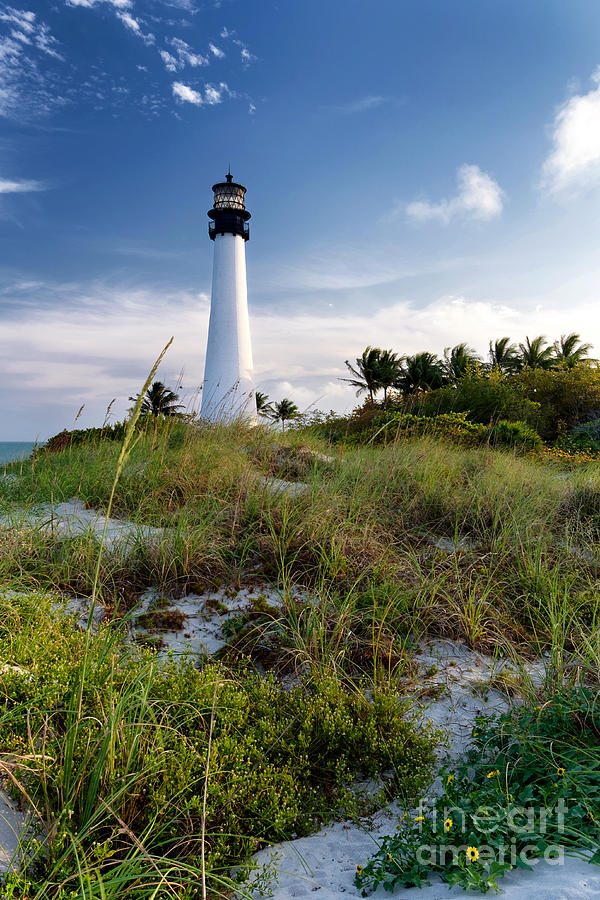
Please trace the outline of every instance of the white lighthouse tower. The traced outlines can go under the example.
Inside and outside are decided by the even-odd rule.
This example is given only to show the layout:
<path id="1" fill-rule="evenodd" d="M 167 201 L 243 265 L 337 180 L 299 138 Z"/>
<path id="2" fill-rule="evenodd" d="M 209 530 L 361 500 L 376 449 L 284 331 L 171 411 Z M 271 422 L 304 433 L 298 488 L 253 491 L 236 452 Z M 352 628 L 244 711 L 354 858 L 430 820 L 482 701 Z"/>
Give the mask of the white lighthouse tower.
<path id="1" fill-rule="evenodd" d="M 214 204 L 208 215 L 212 221 L 209 225 L 209 236 L 214 242 L 214 256 L 210 316 L 202 398 L 201 418 L 213 422 L 230 422 L 241 419 L 254 423 L 257 419 L 251 343 L 247 299 L 245 244 L 249 237 L 248 219 L 252 216 L 246 209 L 244 199 L 246 188 L 234 182 L 230 172 L 225 181 L 214 185 Z"/>

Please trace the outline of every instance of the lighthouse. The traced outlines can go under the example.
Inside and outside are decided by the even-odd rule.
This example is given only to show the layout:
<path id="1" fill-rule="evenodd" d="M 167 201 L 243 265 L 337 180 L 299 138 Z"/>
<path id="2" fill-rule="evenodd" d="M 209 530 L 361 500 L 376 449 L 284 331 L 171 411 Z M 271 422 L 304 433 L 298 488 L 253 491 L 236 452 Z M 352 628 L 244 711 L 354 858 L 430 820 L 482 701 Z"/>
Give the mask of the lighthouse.
<path id="1" fill-rule="evenodd" d="M 214 205 L 209 211 L 209 235 L 214 244 L 213 272 L 208 337 L 202 396 L 201 417 L 210 422 L 230 422 L 241 419 L 256 424 L 257 418 L 247 297 L 245 246 L 249 238 L 248 220 L 252 216 L 245 207 L 245 187 L 234 182 L 229 172 L 225 181 L 213 185 Z"/>

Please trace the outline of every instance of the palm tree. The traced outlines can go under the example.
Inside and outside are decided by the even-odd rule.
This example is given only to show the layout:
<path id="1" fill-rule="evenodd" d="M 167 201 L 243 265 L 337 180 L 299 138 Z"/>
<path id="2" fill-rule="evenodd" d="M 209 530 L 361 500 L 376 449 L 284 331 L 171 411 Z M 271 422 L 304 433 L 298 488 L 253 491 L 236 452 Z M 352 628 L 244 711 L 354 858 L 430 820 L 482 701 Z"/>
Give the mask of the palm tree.
<path id="1" fill-rule="evenodd" d="M 464 341 L 452 348 L 445 348 L 444 355 L 443 369 L 445 374 L 452 384 L 456 384 L 460 379 L 466 375 L 469 369 L 476 370 L 481 361 L 474 349 L 469 347 Z"/>
<path id="2" fill-rule="evenodd" d="M 425 390 L 441 387 L 445 383 L 445 378 L 442 363 L 434 354 L 427 352 L 423 352 L 403 358 L 400 374 L 395 384 L 404 394 L 413 394 Z"/>
<path id="3" fill-rule="evenodd" d="M 522 365 L 534 369 L 548 369 L 552 367 L 554 361 L 552 357 L 553 350 L 553 346 L 545 346 L 547 343 L 545 336 L 540 335 L 531 340 L 527 335 L 525 344 L 520 343 L 521 359 Z"/>
<path id="4" fill-rule="evenodd" d="M 592 348 L 592 344 L 580 344 L 580 335 L 576 333 L 572 333 L 566 336 L 561 334 L 560 341 L 554 341 L 554 350 L 555 358 L 558 363 L 568 368 L 572 368 L 583 361 L 583 357 L 587 356 Z"/>
<path id="5" fill-rule="evenodd" d="M 143 399 L 140 410 L 141 416 L 151 415 L 156 418 L 161 415 L 164 416 L 174 416 L 178 415 L 183 406 L 175 402 L 179 399 L 179 395 L 170 390 L 161 381 L 155 381 L 147 391 Z M 138 397 L 129 397 L 128 399 L 137 403 Z"/>
<path id="6" fill-rule="evenodd" d="M 379 387 L 383 388 L 384 394 L 383 406 L 387 408 L 388 394 L 389 388 L 394 386 L 401 374 L 402 368 L 402 361 L 396 354 L 389 350 L 384 350 L 380 352 L 378 363 L 376 367 L 376 375 Z"/>
<path id="7" fill-rule="evenodd" d="M 271 418 L 275 421 L 281 421 L 283 432 L 285 429 L 285 422 L 297 417 L 299 413 L 298 407 L 292 401 L 287 398 L 283 398 L 282 400 L 273 404 L 273 411 L 271 414 Z"/>
<path id="8" fill-rule="evenodd" d="M 379 389 L 382 386 L 379 379 L 380 373 L 380 367 L 381 349 L 367 346 L 360 357 L 356 358 L 356 366 L 352 365 L 348 360 L 344 361 L 347 367 L 354 377 L 352 378 L 340 378 L 340 380 L 350 383 L 352 386 L 357 388 L 355 396 L 359 396 L 363 391 L 368 391 L 371 404 L 374 404 L 374 395 Z"/>
<path id="9" fill-rule="evenodd" d="M 506 336 L 496 340 L 492 343 L 490 340 L 489 353 L 490 365 L 492 369 L 497 368 L 501 373 L 506 374 L 517 370 L 520 366 L 519 352 L 516 345 L 510 343 L 510 338 Z"/>
<path id="10" fill-rule="evenodd" d="M 257 414 L 262 417 L 271 417 L 273 412 L 273 406 L 269 399 L 268 395 L 257 390 L 255 395 L 256 401 Z"/>

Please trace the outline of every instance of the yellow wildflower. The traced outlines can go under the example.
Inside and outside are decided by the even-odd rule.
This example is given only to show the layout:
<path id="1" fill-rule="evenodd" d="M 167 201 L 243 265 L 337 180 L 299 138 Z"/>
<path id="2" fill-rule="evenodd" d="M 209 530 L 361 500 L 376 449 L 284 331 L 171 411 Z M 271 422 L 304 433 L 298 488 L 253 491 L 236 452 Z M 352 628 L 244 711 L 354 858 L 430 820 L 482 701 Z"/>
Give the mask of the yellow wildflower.
<path id="1" fill-rule="evenodd" d="M 424 820 L 424 816 L 418 816 L 414 818 L 414 819 L 415 822 L 419 822 Z"/>
<path id="2" fill-rule="evenodd" d="M 356 868 L 357 873 L 359 874 L 361 873 L 363 869 L 362 865 L 358 864 Z"/>
<path id="3" fill-rule="evenodd" d="M 444 822 L 444 829 L 447 833 L 450 830 L 453 824 L 453 820 L 451 818 L 447 818 Z"/>
<path id="4" fill-rule="evenodd" d="M 499 770 L 494 770 L 490 772 L 489 772 L 486 777 L 489 779 L 499 775 L 500 774 Z"/>
<path id="5" fill-rule="evenodd" d="M 469 846 L 466 851 L 467 859 L 470 863 L 476 861 L 479 857 L 479 852 L 477 848 L 473 846 Z"/>
<path id="6" fill-rule="evenodd" d="M 454 781 L 455 780 L 455 776 L 454 774 L 450 774 L 447 778 L 447 783 L 448 785 Z"/>
<path id="7" fill-rule="evenodd" d="M 563 777 L 565 774 L 565 769 L 561 767 L 560 766 L 557 770 L 557 774 L 559 777 Z"/>

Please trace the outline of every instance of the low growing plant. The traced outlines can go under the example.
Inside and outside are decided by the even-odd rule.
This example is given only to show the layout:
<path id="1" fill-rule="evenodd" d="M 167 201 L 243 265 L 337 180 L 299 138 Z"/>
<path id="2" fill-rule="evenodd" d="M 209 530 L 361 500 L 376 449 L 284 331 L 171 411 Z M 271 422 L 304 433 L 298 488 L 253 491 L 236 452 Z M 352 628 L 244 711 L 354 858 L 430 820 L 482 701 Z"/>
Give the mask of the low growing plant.
<path id="1" fill-rule="evenodd" d="M 358 865 L 355 882 L 365 896 L 380 885 L 391 891 L 400 886 L 423 886 L 431 873 L 438 873 L 446 883 L 485 893 L 498 888 L 497 880 L 514 867 L 531 870 L 540 858 L 555 860 L 565 853 L 584 856 L 600 866 L 600 756 L 597 749 L 600 735 L 600 699 L 589 690 L 581 687 L 557 694 L 553 700 L 537 708 L 515 710 L 500 717 L 479 718 L 473 731 L 473 743 L 465 758 L 451 768 L 441 769 L 442 792 L 431 806 L 422 803 L 414 815 L 405 814 L 395 834 L 384 839 L 380 847 L 364 867 Z"/>

